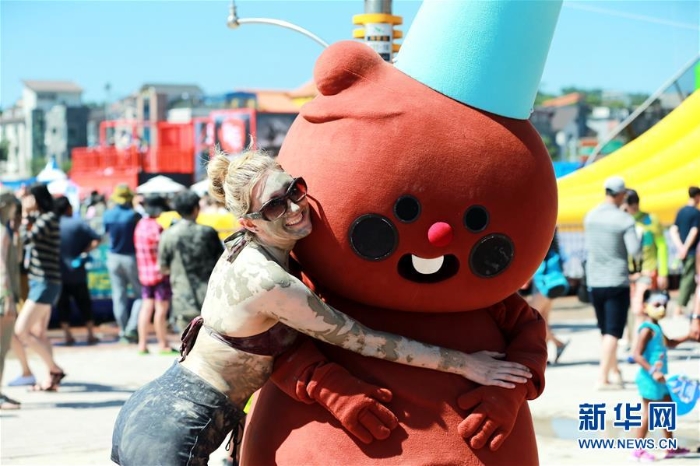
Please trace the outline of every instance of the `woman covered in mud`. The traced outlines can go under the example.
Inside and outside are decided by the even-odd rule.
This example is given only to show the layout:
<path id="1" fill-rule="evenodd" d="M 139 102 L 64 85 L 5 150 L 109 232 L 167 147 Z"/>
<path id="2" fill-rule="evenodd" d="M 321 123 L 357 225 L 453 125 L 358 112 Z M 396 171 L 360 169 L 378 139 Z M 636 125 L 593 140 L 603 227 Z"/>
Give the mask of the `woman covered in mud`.
<path id="1" fill-rule="evenodd" d="M 305 181 L 287 174 L 274 159 L 261 152 L 249 151 L 232 159 L 219 152 L 208 168 L 212 196 L 224 203 L 238 219 L 244 230 L 226 240 L 226 248 L 211 276 L 200 316 L 191 322 L 183 334 L 182 357 L 165 374 L 136 391 L 123 407 L 115 424 L 111 460 L 122 465 L 158 464 L 177 465 L 207 464 L 209 455 L 219 447 L 229 432 L 237 431 L 247 399 L 270 378 L 275 358 L 294 344 L 298 332 L 363 355 L 399 363 L 457 374 L 480 384 L 512 388 L 515 383 L 523 383 L 531 376 L 527 367 L 516 363 L 498 360 L 503 354 L 483 351 L 471 355 L 422 343 L 399 336 L 370 329 L 325 304 L 299 280 L 289 273 L 290 252 L 297 241 L 309 235 L 312 229 Z M 385 403 L 390 396 L 378 388 L 374 396 Z"/>

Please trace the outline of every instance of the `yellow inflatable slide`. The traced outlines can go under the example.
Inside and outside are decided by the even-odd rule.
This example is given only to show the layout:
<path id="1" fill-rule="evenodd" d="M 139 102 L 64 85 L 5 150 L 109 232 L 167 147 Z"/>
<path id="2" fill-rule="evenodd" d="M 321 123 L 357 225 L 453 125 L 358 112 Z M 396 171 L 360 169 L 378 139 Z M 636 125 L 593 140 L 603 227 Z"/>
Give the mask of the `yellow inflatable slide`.
<path id="1" fill-rule="evenodd" d="M 627 186 L 638 191 L 642 210 L 657 214 L 664 225 L 673 223 L 677 210 L 688 201 L 688 186 L 700 186 L 700 91 L 694 91 L 679 107 L 642 135 L 612 154 L 558 180 L 559 204 L 558 225 L 581 225 L 587 211 L 604 199 L 603 181 L 609 176 L 618 175 L 624 178 Z"/>

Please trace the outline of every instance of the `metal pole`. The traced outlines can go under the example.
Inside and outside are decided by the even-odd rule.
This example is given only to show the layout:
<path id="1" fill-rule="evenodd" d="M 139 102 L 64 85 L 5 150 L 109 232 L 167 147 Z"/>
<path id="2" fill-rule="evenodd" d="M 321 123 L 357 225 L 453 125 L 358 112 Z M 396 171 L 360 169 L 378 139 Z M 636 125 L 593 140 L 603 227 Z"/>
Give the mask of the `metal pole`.
<path id="1" fill-rule="evenodd" d="M 364 0 L 364 9 L 365 13 L 375 13 L 392 14 L 392 0 Z"/>
<path id="2" fill-rule="evenodd" d="M 589 165 L 597 159 L 602 149 L 617 136 L 658 98 L 685 73 L 695 64 L 700 64 L 700 55 L 695 57 L 686 64 L 660 87 L 645 101 L 640 105 L 625 119 L 616 127 L 596 146 L 587 160 L 585 166 Z"/>
<path id="3" fill-rule="evenodd" d="M 289 22 L 281 20 L 266 18 L 239 18 L 237 14 L 235 2 L 236 1 L 232 0 L 231 3 L 227 20 L 227 26 L 233 30 L 242 24 L 266 24 L 286 28 L 299 33 L 313 40 L 323 47 L 326 48 L 329 44 L 316 35 L 306 29 Z"/>
<path id="4" fill-rule="evenodd" d="M 398 45 L 393 44 L 394 39 L 402 37 L 401 31 L 394 30 L 393 27 L 402 23 L 402 17 L 392 15 L 392 0 L 364 0 L 364 14 L 353 16 L 353 23 L 364 26 L 364 28 L 353 31 L 353 38 L 362 39 L 386 61 L 391 62 L 394 53 L 398 51 Z"/>

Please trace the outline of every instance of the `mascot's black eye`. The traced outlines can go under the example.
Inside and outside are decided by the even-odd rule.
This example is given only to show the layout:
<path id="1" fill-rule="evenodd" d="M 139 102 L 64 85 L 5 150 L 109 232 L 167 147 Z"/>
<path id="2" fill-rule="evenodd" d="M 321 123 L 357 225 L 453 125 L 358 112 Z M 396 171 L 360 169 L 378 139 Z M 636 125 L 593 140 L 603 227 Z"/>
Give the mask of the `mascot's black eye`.
<path id="1" fill-rule="evenodd" d="M 372 260 L 380 260 L 386 258 L 396 249 L 398 241 L 398 233 L 394 225 L 388 218 L 375 214 L 367 214 L 361 216 L 354 221 L 350 229 L 349 234 L 350 243 L 356 254 L 365 259 Z"/>
<path id="2" fill-rule="evenodd" d="M 412 196 L 406 195 L 399 198 L 394 205 L 394 213 L 401 222 L 410 223 L 418 219 L 421 212 L 421 206 L 418 200 Z"/>
<path id="3" fill-rule="evenodd" d="M 483 278 L 491 278 L 500 274 L 509 266 L 513 259 L 514 255 L 514 246 L 510 238 L 502 234 L 494 234 L 486 236 L 479 241 L 472 249 L 469 260 L 471 270 L 476 275 Z"/>
<path id="4" fill-rule="evenodd" d="M 489 215 L 487 210 L 482 206 L 473 206 L 468 208 L 464 216 L 464 224 L 467 229 L 473 232 L 479 232 L 484 230 L 487 226 L 489 222 Z"/>

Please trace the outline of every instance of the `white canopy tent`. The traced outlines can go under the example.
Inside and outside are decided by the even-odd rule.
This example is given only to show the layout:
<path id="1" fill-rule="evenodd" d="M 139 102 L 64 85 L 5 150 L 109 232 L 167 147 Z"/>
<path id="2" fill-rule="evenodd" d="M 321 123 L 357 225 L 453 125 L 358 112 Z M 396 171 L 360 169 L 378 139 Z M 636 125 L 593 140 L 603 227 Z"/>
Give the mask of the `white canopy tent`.
<path id="1" fill-rule="evenodd" d="M 79 186 L 71 180 L 67 178 L 59 178 L 52 181 L 47 184 L 47 188 L 52 195 L 55 196 L 63 195 L 67 197 L 73 208 L 74 216 L 78 216 L 80 212 Z"/>
<path id="2" fill-rule="evenodd" d="M 208 193 L 210 181 L 207 177 L 205 179 L 196 183 L 189 187 L 193 191 L 201 197 Z"/>
<path id="3" fill-rule="evenodd" d="M 58 166 L 55 157 L 51 157 L 46 166 L 42 170 L 36 177 L 37 181 L 45 183 L 49 183 L 56 180 L 63 180 L 67 179 L 66 173 L 61 170 Z"/>
<path id="4" fill-rule="evenodd" d="M 187 187 L 175 181 L 168 177 L 161 175 L 157 175 L 135 189 L 138 194 L 174 194 L 186 190 Z"/>

